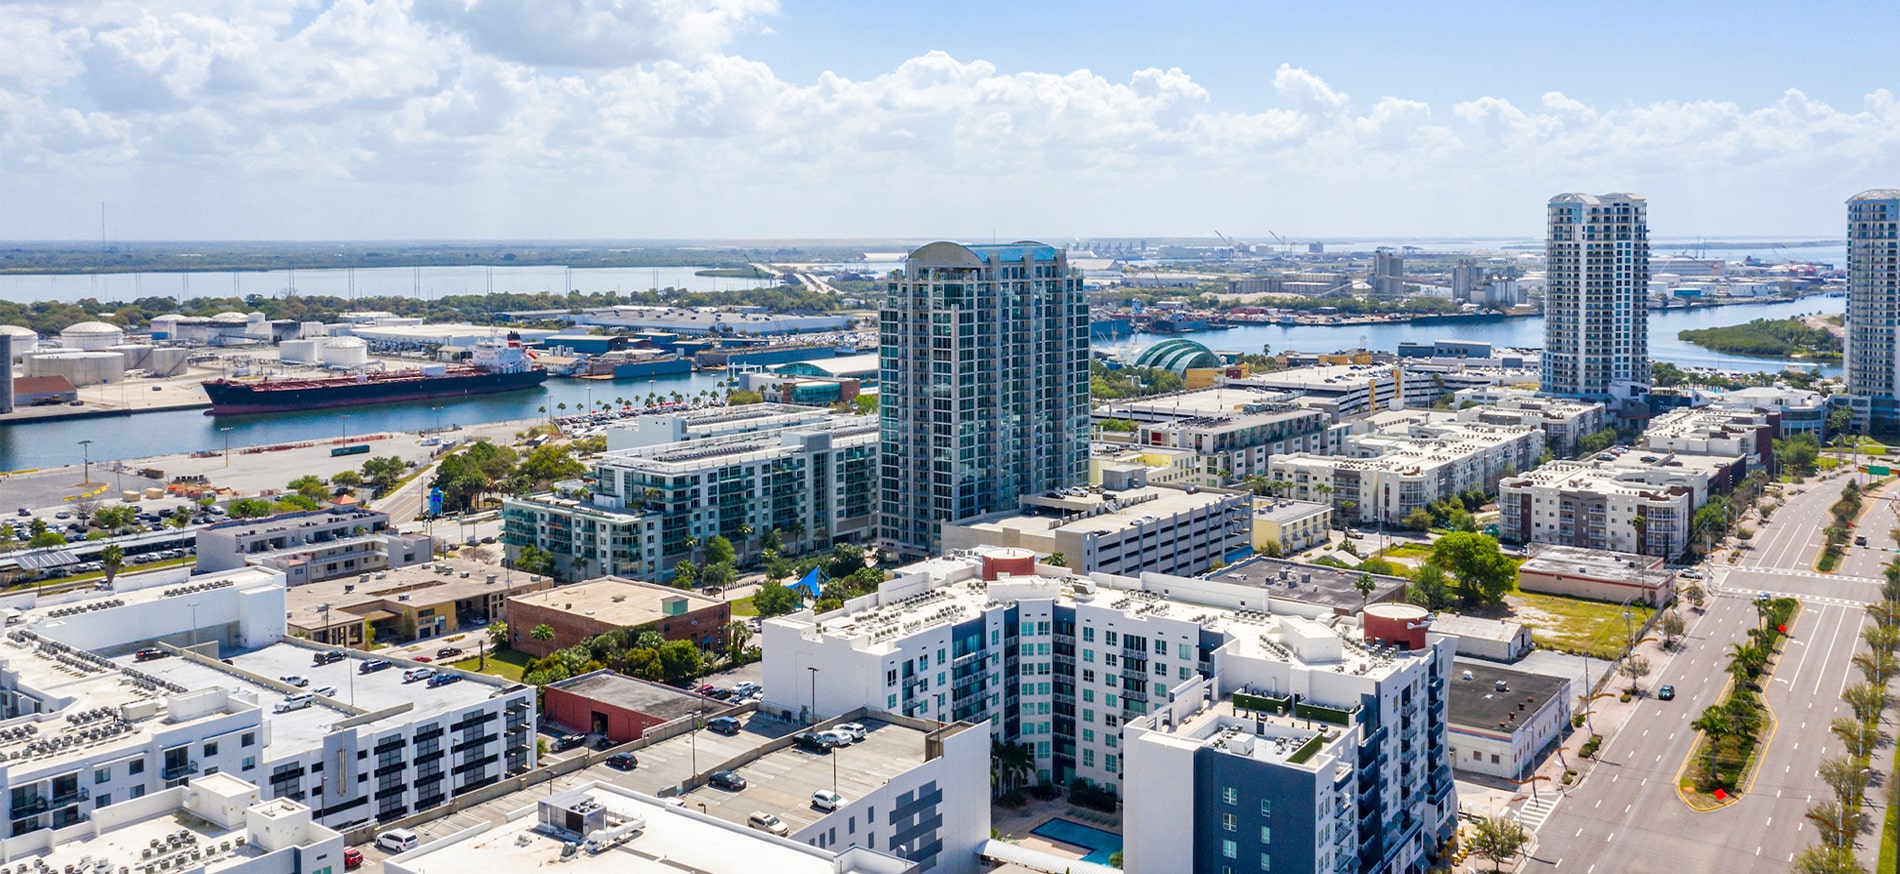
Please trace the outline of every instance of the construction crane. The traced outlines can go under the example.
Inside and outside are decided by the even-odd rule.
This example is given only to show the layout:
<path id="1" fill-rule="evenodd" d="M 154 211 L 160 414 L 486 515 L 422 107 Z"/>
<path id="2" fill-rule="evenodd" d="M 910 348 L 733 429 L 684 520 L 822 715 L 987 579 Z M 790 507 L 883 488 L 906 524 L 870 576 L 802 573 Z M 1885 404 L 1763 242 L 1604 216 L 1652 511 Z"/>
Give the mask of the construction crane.
<path id="1" fill-rule="evenodd" d="M 1289 257 L 1293 254 L 1294 243 L 1288 240 L 1270 229 L 1269 233 L 1281 246 L 1283 255 Z"/>

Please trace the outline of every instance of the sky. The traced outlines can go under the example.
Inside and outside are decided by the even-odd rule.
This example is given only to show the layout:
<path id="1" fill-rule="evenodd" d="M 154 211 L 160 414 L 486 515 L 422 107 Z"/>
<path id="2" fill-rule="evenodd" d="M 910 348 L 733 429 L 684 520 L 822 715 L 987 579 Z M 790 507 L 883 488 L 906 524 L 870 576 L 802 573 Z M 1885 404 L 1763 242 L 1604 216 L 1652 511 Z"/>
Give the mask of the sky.
<path id="1" fill-rule="evenodd" d="M 1241 238 L 1540 237 L 1546 199 L 1564 191 L 1632 191 L 1648 197 L 1653 236 L 1838 236 L 1848 195 L 1900 182 L 1900 2 L 1501 3 L 1089 2 L 706 0 L 0 0 L 0 240 L 99 239 L 102 202 L 110 240 L 1071 238 L 1212 235 Z"/>

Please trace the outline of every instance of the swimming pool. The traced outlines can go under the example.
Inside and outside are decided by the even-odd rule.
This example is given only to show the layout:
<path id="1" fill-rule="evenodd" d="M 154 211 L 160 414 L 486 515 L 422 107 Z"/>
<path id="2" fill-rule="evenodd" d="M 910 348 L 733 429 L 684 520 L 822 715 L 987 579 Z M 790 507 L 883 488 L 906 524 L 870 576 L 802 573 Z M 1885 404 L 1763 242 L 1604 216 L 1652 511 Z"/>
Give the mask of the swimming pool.
<path id="1" fill-rule="evenodd" d="M 1123 836 L 1061 818 L 1053 818 L 1031 830 L 1033 834 L 1090 850 L 1081 861 L 1107 865 L 1112 854 L 1120 852 L 1123 846 Z"/>

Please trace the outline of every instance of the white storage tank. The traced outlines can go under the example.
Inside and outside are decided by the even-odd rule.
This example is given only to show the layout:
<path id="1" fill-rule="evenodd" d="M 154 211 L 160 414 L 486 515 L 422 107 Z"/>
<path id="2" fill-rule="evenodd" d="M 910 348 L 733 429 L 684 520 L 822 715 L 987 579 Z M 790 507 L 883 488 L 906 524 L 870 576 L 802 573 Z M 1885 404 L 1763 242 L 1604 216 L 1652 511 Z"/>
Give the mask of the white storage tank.
<path id="1" fill-rule="evenodd" d="M 154 377 L 169 377 L 183 374 L 187 368 L 191 350 L 180 348 L 163 347 L 152 350 L 148 369 Z"/>
<path id="2" fill-rule="evenodd" d="M 337 367 L 357 367 L 368 363 L 369 359 L 367 345 L 362 339 L 353 337 L 338 337 L 330 340 L 324 344 L 322 351 L 323 362 L 327 365 Z"/>
<path id="3" fill-rule="evenodd" d="M 61 346 L 66 349 L 85 351 L 101 351 L 123 343 L 125 339 L 124 331 L 116 326 L 98 321 L 85 321 L 69 326 L 61 331 Z"/>
<path id="4" fill-rule="evenodd" d="M 17 358 L 37 351 L 40 337 L 36 332 L 26 327 L 15 325 L 0 325 L 0 334 L 8 334 L 11 338 L 11 356 Z"/>
<path id="5" fill-rule="evenodd" d="M 328 332 L 324 323 L 319 321 L 305 321 L 300 324 L 299 337 L 304 338 L 320 338 L 326 336 Z"/>
<path id="6" fill-rule="evenodd" d="M 176 313 L 172 313 L 154 317 L 150 324 L 151 338 L 155 341 L 173 341 L 178 340 L 178 324 L 187 317 Z"/>
<path id="7" fill-rule="evenodd" d="M 53 352 L 43 352 L 25 358 L 25 377 L 64 376 L 75 388 L 123 380 L 125 369 L 125 356 L 113 351 L 93 351 L 61 350 Z"/>
<path id="8" fill-rule="evenodd" d="M 154 347 L 146 344 L 121 344 L 106 350 L 119 353 L 124 357 L 126 369 L 131 370 L 150 369 L 151 357 Z"/>
<path id="9" fill-rule="evenodd" d="M 297 363 L 312 364 L 321 363 L 322 350 L 325 345 L 325 339 L 296 339 L 283 341 L 279 346 L 279 355 L 281 360 L 287 363 Z"/>

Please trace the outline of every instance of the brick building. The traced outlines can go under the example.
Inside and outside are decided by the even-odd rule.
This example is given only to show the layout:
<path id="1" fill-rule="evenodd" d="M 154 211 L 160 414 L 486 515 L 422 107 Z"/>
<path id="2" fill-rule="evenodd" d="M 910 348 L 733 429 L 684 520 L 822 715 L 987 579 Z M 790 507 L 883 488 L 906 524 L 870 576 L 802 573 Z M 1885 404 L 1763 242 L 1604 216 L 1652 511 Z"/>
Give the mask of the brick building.
<path id="1" fill-rule="evenodd" d="M 703 647 L 718 646 L 731 616 L 728 603 L 678 589 L 615 577 L 607 577 L 508 598 L 507 619 L 511 647 L 539 658 L 612 629 L 631 628 L 656 630 L 667 640 L 690 640 Z M 532 630 L 545 623 L 555 632 L 550 640 L 534 640 Z"/>
<path id="2" fill-rule="evenodd" d="M 568 730 L 602 736 L 617 744 L 640 739 L 649 728 L 698 714 L 707 719 L 732 709 L 729 704 L 668 686 L 622 675 L 606 668 L 550 684 L 545 688 L 543 712 L 547 720 Z"/>

